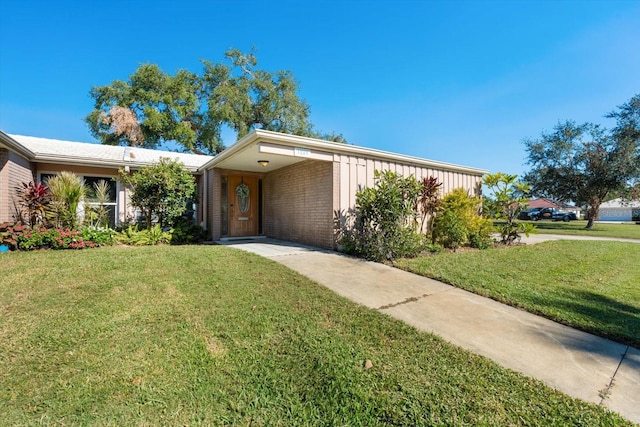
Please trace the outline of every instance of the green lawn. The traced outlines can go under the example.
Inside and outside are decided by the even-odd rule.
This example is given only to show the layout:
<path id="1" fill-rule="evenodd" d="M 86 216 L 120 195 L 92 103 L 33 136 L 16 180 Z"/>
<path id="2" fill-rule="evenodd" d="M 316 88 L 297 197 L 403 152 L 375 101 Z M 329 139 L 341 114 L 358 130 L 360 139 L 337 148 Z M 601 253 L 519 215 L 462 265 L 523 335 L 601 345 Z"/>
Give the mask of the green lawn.
<path id="1" fill-rule="evenodd" d="M 598 237 L 612 237 L 621 238 L 640 239 L 640 225 L 633 223 L 606 223 L 596 222 L 591 230 L 584 229 L 588 221 L 583 220 L 573 221 L 566 223 L 559 221 L 558 222 L 544 220 L 540 221 L 522 221 L 528 222 L 536 226 L 538 234 L 555 234 L 578 235 L 584 235 Z"/>
<path id="2" fill-rule="evenodd" d="M 0 417 L 3 425 L 328 425 L 545 425 L 631 425 L 599 406 L 572 399 L 541 384 L 388 317 L 348 301 L 269 260 L 229 248 L 210 246 L 131 248 L 116 247 L 91 250 L 1 254 L 0 274 Z M 362 368 L 366 358 L 374 362 L 371 370 Z"/>
<path id="3" fill-rule="evenodd" d="M 598 335 L 614 339 L 640 348 L 640 244 L 602 241 L 555 241 L 532 245 L 509 248 L 428 255 L 412 259 L 398 260 L 398 267 L 439 280 L 526 310 Z"/>

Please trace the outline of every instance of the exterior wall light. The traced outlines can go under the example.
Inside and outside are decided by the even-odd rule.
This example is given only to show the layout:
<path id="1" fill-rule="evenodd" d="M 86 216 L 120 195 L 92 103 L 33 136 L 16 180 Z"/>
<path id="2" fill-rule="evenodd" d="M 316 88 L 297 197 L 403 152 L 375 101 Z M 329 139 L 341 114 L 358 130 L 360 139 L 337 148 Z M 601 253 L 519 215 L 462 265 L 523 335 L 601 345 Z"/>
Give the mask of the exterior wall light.
<path id="1" fill-rule="evenodd" d="M 258 160 L 257 163 L 264 167 L 266 167 L 269 163 L 269 161 L 267 160 Z"/>

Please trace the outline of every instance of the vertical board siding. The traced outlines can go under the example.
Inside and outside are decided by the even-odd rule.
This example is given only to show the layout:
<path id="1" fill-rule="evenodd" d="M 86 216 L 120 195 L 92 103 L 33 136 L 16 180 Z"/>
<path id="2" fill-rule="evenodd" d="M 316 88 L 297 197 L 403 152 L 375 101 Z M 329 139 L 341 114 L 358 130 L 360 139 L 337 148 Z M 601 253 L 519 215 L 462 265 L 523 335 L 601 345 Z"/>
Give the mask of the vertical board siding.
<path id="1" fill-rule="evenodd" d="M 16 153 L 4 149 L 0 151 L 0 222 L 9 221 L 14 221 L 14 205 L 16 198 L 16 189 L 21 187 L 22 182 L 30 182 L 34 180 L 34 174 L 33 167 L 29 161 Z"/>
<path id="2" fill-rule="evenodd" d="M 375 185 L 374 171 L 391 171 L 406 177 L 412 175 L 419 180 L 432 176 L 442 183 L 442 196 L 457 188 L 464 188 L 473 196 L 475 188 L 482 179 L 481 175 L 474 175 L 467 173 L 433 169 L 432 168 L 375 159 L 360 158 L 355 156 L 341 156 L 335 160 L 340 162 L 339 168 L 340 172 L 340 204 L 335 208 L 346 212 L 349 209 L 355 207 L 355 196 L 360 186 L 371 187 Z"/>

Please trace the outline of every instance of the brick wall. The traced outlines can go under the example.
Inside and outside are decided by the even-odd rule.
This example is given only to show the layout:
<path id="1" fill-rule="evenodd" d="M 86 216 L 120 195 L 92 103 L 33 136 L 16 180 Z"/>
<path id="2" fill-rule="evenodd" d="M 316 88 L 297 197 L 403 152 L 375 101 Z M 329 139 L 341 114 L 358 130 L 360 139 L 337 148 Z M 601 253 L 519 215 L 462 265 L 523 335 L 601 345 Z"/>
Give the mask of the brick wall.
<path id="1" fill-rule="evenodd" d="M 221 193 L 222 177 L 220 171 L 216 169 L 205 171 L 208 177 L 209 189 L 208 187 L 207 220 L 210 238 L 214 241 L 221 239 Z"/>
<path id="2" fill-rule="evenodd" d="M 4 149 L 0 149 L 0 222 L 9 221 L 14 221 L 14 201 L 16 188 L 20 186 L 22 182 L 29 182 L 34 179 L 32 167 L 29 161 L 13 152 Z"/>
<path id="3" fill-rule="evenodd" d="M 308 160 L 268 173 L 264 179 L 264 210 L 265 215 L 264 231 L 267 236 L 279 239 L 301 243 L 329 249 L 333 248 L 333 225 L 334 185 L 335 177 L 334 164 L 330 162 Z"/>

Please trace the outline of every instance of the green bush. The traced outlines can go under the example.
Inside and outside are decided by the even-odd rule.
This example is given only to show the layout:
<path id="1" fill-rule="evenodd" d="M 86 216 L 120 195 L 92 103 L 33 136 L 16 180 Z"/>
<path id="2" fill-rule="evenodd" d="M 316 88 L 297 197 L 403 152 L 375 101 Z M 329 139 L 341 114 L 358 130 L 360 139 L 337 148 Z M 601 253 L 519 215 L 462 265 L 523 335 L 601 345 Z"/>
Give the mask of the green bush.
<path id="1" fill-rule="evenodd" d="M 17 248 L 21 250 L 50 249 L 76 249 L 93 248 L 99 245 L 90 240 L 85 240 L 82 236 L 80 231 L 67 229 L 52 229 L 37 228 L 26 230 L 18 239 Z"/>
<path id="2" fill-rule="evenodd" d="M 115 239 L 116 233 L 113 229 L 109 228 L 93 227 L 86 227 L 81 230 L 81 237 L 86 241 L 90 241 L 94 243 L 99 246 L 109 246 L 115 244 Z"/>
<path id="3" fill-rule="evenodd" d="M 187 210 L 186 202 L 194 195 L 196 188 L 195 179 L 182 163 L 166 158 L 161 158 L 159 162 L 153 165 L 144 167 L 131 173 L 120 170 L 120 180 L 131 188 L 131 204 L 140 209 L 144 217 L 147 229 L 151 229 L 153 223 L 156 219 L 161 227 L 169 226 Z"/>
<path id="4" fill-rule="evenodd" d="M 435 218 L 433 232 L 434 240 L 446 248 L 455 250 L 466 243 L 468 241 L 469 233 L 468 229 L 465 225 L 464 220 L 453 211 L 451 210 L 444 210 Z"/>
<path id="5" fill-rule="evenodd" d="M 511 175 L 500 172 L 493 174 L 489 174 L 484 177 L 483 182 L 489 189 L 492 194 L 491 198 L 486 196 L 485 205 L 491 209 L 486 209 L 489 217 L 505 221 L 504 225 L 500 227 L 501 243 L 508 245 L 520 240 L 521 234 L 529 235 L 530 233 L 535 232 L 535 227 L 530 224 L 516 222 L 518 215 L 523 209 L 528 199 L 526 196 L 530 189 L 528 185 L 517 181 L 517 175 Z"/>
<path id="6" fill-rule="evenodd" d="M 158 223 L 149 229 L 139 229 L 139 227 L 135 225 L 130 225 L 115 236 L 117 242 L 127 245 L 136 246 L 145 246 L 170 243 L 171 239 L 171 233 L 162 229 Z"/>
<path id="7" fill-rule="evenodd" d="M 204 229 L 200 226 L 185 218 L 180 218 L 171 231 L 171 245 L 178 245 L 196 243 L 204 239 L 205 235 Z"/>
<path id="8" fill-rule="evenodd" d="M 77 229 L 79 224 L 78 212 L 78 208 L 80 204 L 86 197 L 88 190 L 83 179 L 71 172 L 64 171 L 48 179 L 47 184 L 53 200 L 51 205 L 49 214 L 54 226 L 58 228 L 64 228 Z"/>
<path id="9" fill-rule="evenodd" d="M 491 234 L 493 231 L 493 226 L 490 220 L 484 218 L 478 213 L 480 206 L 480 199 L 470 196 L 465 189 L 459 188 L 452 191 L 444 197 L 434 221 L 434 242 L 438 243 L 449 249 L 455 249 L 466 245 L 482 249 L 489 248 L 492 244 Z"/>
<path id="10" fill-rule="evenodd" d="M 336 227 L 338 232 L 337 241 L 344 252 L 373 261 L 391 260 L 396 258 L 415 256 L 424 248 L 424 237 L 415 231 L 416 206 L 421 188 L 421 184 L 412 176 L 405 178 L 395 173 L 389 171 L 383 172 L 375 171 L 376 185 L 372 188 L 364 188 L 356 193 L 356 208 L 346 214 L 338 214 L 336 220 Z"/>

